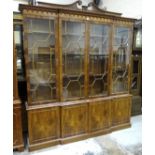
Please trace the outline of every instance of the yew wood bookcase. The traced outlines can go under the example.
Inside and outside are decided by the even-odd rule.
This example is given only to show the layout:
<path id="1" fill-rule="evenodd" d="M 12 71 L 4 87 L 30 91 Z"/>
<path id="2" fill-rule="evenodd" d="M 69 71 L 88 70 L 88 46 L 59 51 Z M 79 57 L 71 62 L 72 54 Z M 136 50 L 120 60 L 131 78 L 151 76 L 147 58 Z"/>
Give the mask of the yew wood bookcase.
<path id="1" fill-rule="evenodd" d="M 37 6 L 25 5 L 20 5 L 19 8 L 23 16 L 24 28 L 24 45 L 27 87 L 28 99 L 27 105 L 28 119 L 29 147 L 30 151 L 62 143 L 66 143 L 108 133 L 118 129 L 130 127 L 131 97 L 129 91 L 130 87 L 131 73 L 130 69 L 131 67 L 130 59 L 132 43 L 132 35 L 134 19 L 125 18 L 119 13 L 110 12 L 101 10 L 93 3 L 89 3 L 87 7 L 82 5 L 82 1 L 78 1 L 70 5 L 60 5 L 38 2 Z"/>

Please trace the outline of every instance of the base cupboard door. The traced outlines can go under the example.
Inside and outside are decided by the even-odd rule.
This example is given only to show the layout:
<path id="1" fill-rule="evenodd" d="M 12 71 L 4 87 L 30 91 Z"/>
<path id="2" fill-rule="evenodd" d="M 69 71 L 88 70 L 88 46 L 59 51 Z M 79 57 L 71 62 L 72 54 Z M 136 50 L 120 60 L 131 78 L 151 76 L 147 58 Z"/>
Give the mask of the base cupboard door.
<path id="1" fill-rule="evenodd" d="M 75 136 L 80 135 L 87 133 L 88 123 L 88 109 L 87 104 L 77 104 L 79 105 L 64 106 L 62 107 L 61 116 L 61 120 L 62 122 L 61 121 L 62 130 L 61 128 L 62 134 L 62 138 Z"/>
<path id="2" fill-rule="evenodd" d="M 28 117 L 29 123 L 28 121 L 29 135 L 29 143 L 32 144 L 54 140 L 59 138 L 60 134 L 60 124 L 59 111 L 59 107 L 54 107 L 50 108 L 47 108 L 31 110 L 28 111 Z"/>
<path id="3" fill-rule="evenodd" d="M 110 124 L 110 100 L 99 100 L 101 101 L 97 101 L 91 102 L 89 104 L 89 131 L 92 132 L 102 131 L 103 130 L 109 128 Z"/>
<path id="4" fill-rule="evenodd" d="M 13 148 L 18 150 L 19 151 L 23 151 L 24 147 L 23 136 L 22 130 L 23 132 L 22 128 L 22 124 L 21 111 L 21 105 L 19 104 L 13 104 Z M 15 100 L 14 102 L 16 102 Z"/>
<path id="5" fill-rule="evenodd" d="M 126 123 L 130 123 L 130 119 L 131 107 L 131 96 L 126 96 L 128 97 L 120 97 L 112 99 L 112 107 L 111 105 L 112 109 L 112 126 L 119 125 Z"/>

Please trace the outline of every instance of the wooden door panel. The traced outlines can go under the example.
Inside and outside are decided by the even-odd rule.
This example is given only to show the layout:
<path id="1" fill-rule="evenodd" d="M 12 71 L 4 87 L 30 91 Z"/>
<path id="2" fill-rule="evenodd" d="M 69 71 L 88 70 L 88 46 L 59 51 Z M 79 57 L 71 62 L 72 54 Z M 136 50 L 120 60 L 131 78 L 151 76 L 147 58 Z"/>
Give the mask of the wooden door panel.
<path id="1" fill-rule="evenodd" d="M 13 146 L 14 148 L 18 148 L 19 146 L 23 147 L 24 146 L 23 143 L 22 127 L 21 116 L 21 109 L 20 105 L 12 105 L 14 106 L 13 109 Z"/>
<path id="2" fill-rule="evenodd" d="M 60 123 L 59 112 L 59 108 L 57 107 L 55 107 L 53 108 L 39 109 L 30 111 L 28 112 L 29 120 L 29 135 L 30 143 L 33 143 L 45 141 L 59 138 L 60 132 Z"/>
<path id="3" fill-rule="evenodd" d="M 18 133 L 19 129 L 18 124 L 18 118 L 19 114 L 18 116 L 18 111 L 19 110 L 15 109 L 13 111 L 13 143 L 14 147 L 16 145 L 18 145 L 19 141 L 18 136 L 19 138 Z"/>
<path id="4" fill-rule="evenodd" d="M 63 138 L 66 137 L 77 135 L 83 134 L 87 132 L 87 127 L 88 127 L 87 123 L 88 125 L 87 118 L 88 116 L 87 115 L 88 111 L 87 104 L 82 104 L 78 105 L 68 106 L 62 107 L 61 115 L 62 123 L 62 136 Z"/>
<path id="5" fill-rule="evenodd" d="M 114 125 L 123 124 L 121 123 L 126 123 L 130 122 L 130 118 L 131 106 L 131 97 L 123 97 L 119 98 L 116 98 L 112 100 L 112 124 Z"/>
<path id="6" fill-rule="evenodd" d="M 90 132 L 101 130 L 109 127 L 110 125 L 110 100 L 103 100 L 99 101 L 93 102 L 89 104 L 89 128 Z"/>

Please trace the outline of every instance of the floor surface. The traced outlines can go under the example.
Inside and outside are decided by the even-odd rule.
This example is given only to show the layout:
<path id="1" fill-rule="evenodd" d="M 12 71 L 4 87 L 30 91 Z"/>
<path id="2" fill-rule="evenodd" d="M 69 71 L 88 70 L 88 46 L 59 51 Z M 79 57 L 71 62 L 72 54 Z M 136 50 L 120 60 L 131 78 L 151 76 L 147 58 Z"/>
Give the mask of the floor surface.
<path id="1" fill-rule="evenodd" d="M 63 145 L 59 145 L 47 148 L 48 149 L 43 149 L 36 151 L 30 152 L 29 153 L 27 147 L 24 152 L 18 153 L 20 152 L 14 152 L 13 155 L 141 155 L 142 153 L 142 134 L 141 136 L 142 128 L 142 117 L 140 114 L 139 116 L 135 116 L 131 118 L 131 124 L 132 124 L 131 128 L 126 129 L 117 131 L 110 134 L 105 135 L 96 137 L 81 141 Z"/>

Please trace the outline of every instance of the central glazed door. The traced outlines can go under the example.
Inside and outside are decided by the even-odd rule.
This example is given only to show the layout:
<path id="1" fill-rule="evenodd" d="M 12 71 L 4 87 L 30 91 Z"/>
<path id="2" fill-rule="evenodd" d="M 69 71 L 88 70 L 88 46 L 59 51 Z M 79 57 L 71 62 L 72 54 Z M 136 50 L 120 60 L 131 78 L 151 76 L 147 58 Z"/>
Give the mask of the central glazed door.
<path id="1" fill-rule="evenodd" d="M 89 46 L 88 50 L 89 64 L 88 68 L 89 74 L 89 80 L 88 78 L 89 84 L 88 88 L 88 93 L 90 97 L 105 96 L 109 95 L 108 94 L 109 80 L 109 70 L 110 44 L 110 38 L 111 26 L 106 24 L 98 23 L 90 23 L 89 26 Z"/>
<path id="2" fill-rule="evenodd" d="M 71 100 L 80 99 L 85 97 L 85 92 L 84 94 L 85 86 L 85 64 L 84 66 L 85 60 L 86 43 L 85 36 L 85 30 L 86 30 L 85 26 L 86 26 L 84 22 L 67 20 L 62 20 L 60 26 L 61 26 L 60 31 L 60 48 L 61 70 L 60 77 L 62 82 L 61 91 L 61 96 L 64 101 Z"/>

